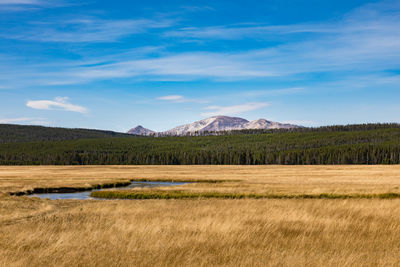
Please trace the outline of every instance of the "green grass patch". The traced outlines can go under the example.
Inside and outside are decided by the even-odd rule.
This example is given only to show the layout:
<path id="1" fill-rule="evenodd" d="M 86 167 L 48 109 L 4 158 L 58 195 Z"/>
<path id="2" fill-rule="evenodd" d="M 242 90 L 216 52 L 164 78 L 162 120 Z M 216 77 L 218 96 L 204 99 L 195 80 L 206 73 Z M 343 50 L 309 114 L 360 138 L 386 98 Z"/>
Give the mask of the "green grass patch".
<path id="1" fill-rule="evenodd" d="M 181 183 L 179 182 L 186 183 L 216 183 L 235 182 L 239 182 L 242 180 L 229 180 L 205 179 L 180 179 L 160 178 L 154 179 L 142 178 L 136 178 L 130 181 L 135 182 L 176 182 Z"/>
<path id="2" fill-rule="evenodd" d="M 332 194 L 328 193 L 314 194 L 295 194 L 291 195 L 287 194 L 268 194 L 234 193 L 206 192 L 197 192 L 175 191 L 99 191 L 91 192 L 92 197 L 108 199 L 197 199 L 208 198 L 231 199 L 389 199 L 400 198 L 400 194 L 398 193 L 365 194 Z"/>

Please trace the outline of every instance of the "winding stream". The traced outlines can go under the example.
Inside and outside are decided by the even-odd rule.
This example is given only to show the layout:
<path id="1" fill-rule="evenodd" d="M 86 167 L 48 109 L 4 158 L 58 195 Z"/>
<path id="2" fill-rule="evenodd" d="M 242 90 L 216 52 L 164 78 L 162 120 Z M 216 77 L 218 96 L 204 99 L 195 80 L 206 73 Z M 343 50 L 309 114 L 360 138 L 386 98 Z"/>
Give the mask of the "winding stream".
<path id="1" fill-rule="evenodd" d="M 77 192 L 69 193 L 52 193 L 32 194 L 28 196 L 31 197 L 48 198 L 52 200 L 61 199 L 78 199 L 82 200 L 87 199 L 97 199 L 90 196 L 92 191 L 99 191 L 121 189 L 125 189 L 141 187 L 151 187 L 172 186 L 176 186 L 186 184 L 186 182 L 172 182 L 150 181 L 145 181 L 141 182 L 137 181 L 132 181 L 130 185 L 122 187 L 114 188 L 97 189 L 86 191 Z"/>

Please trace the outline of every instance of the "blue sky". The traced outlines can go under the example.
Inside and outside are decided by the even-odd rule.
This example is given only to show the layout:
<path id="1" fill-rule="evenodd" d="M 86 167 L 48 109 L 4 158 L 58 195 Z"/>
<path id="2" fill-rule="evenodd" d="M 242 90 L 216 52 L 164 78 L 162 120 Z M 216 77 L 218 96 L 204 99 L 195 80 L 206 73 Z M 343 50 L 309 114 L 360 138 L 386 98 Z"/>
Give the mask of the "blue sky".
<path id="1" fill-rule="evenodd" d="M 161 131 L 186 123 L 216 115 L 238 116 L 251 120 L 261 118 L 310 126 L 373 122 L 400 122 L 400 1 L 284 0 L 257 1 L 251 0 L 191 1 L 136 1 L 0 0 L 0 123 L 36 124 L 51 126 L 92 128 L 125 131 L 139 124 L 151 129 Z"/>

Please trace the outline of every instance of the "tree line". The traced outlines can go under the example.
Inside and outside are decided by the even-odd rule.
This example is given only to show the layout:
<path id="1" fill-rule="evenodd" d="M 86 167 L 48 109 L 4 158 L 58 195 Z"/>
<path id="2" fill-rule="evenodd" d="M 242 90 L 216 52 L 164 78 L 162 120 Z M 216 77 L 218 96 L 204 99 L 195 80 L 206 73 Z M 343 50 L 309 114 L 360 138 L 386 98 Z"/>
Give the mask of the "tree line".
<path id="1" fill-rule="evenodd" d="M 4 124 L 0 124 L 0 143 L 28 142 L 35 141 L 61 141 L 66 140 L 89 139 L 96 138 L 119 137 L 131 137 L 131 135 L 110 131 L 101 130 L 83 129 L 74 129 L 53 127 L 35 126 L 26 125 Z"/>
<path id="2" fill-rule="evenodd" d="M 24 142 L 0 144 L 0 165 L 38 165 L 42 164 L 59 165 L 122 164 L 244 164 L 249 165 L 272 164 L 400 164 L 400 126 L 388 124 L 387 125 L 343 126 L 303 130 L 262 133 L 249 133 L 218 135 L 171 137 L 102 138 L 59 141 Z"/>

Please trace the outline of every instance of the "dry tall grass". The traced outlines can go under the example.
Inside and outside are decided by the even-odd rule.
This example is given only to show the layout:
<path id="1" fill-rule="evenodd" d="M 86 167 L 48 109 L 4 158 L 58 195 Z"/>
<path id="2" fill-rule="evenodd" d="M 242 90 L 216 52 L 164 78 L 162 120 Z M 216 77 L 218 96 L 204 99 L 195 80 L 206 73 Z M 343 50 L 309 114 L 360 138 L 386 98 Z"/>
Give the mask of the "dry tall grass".
<path id="1" fill-rule="evenodd" d="M 28 218 L 19 218 L 16 222 L 9 221 L 1 225 L 0 238 L 0 265 L 5 266 L 214 266 L 375 266 L 392 266 L 400 264 L 400 200 L 183 200 L 115 201 L 58 201 L 34 200 L 38 209 L 42 209 L 42 202 L 51 207 Z M 27 197 L 21 197 L 18 201 L 25 202 Z M 2 206 L 7 199 L 2 199 Z M 59 207 L 64 202 L 64 207 Z M 14 202 L 16 197 L 11 198 Z"/>
<path id="2" fill-rule="evenodd" d="M 126 166 L 44 167 L 0 167 L 0 191 L 4 193 L 0 198 L 0 266 L 225 266 L 396 266 L 400 265 L 400 199 L 385 200 L 375 199 L 322 200 L 318 199 L 253 199 L 231 200 L 220 199 L 144 200 L 49 200 L 25 197 L 7 196 L 6 192 L 30 189 L 35 187 L 84 186 L 124 179 L 142 178 L 155 179 L 233 179 L 241 181 L 213 184 L 186 184 L 179 189 L 191 191 L 203 191 L 275 193 L 374 193 L 397 192 L 400 181 L 400 166 Z"/>

